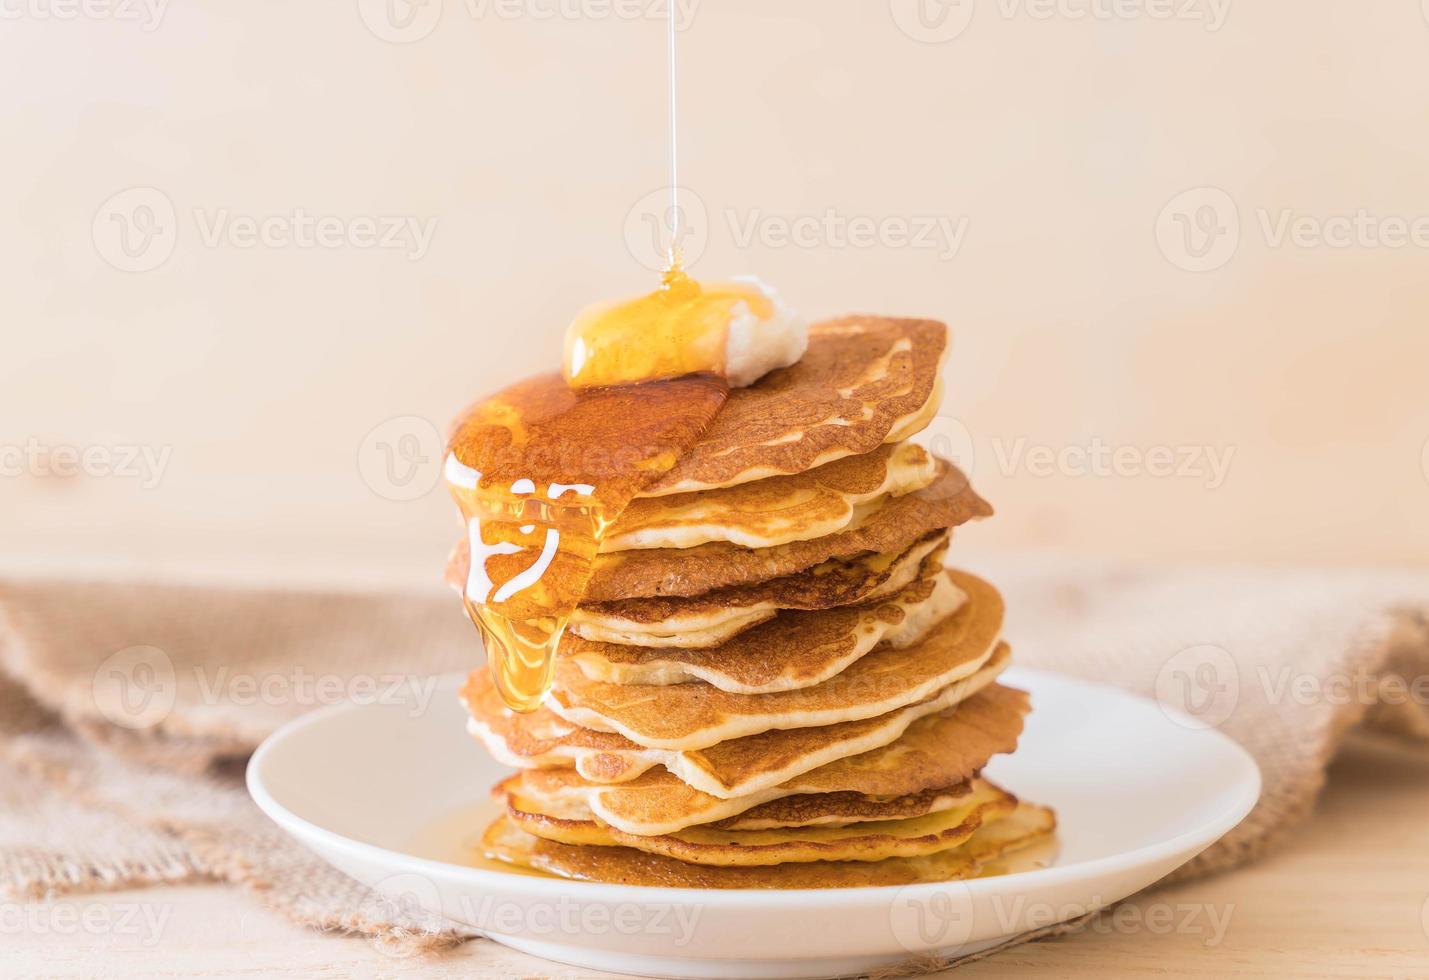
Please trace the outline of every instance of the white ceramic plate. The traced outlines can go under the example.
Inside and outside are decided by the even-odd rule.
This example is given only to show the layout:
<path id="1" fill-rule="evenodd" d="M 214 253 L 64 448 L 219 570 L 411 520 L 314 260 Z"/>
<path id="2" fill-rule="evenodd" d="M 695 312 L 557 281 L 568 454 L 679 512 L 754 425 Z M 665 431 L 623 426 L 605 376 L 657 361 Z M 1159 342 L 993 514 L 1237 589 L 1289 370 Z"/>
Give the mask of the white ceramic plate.
<path id="1" fill-rule="evenodd" d="M 462 857 L 490 814 L 487 789 L 507 772 L 465 733 L 456 677 L 443 679 L 430 698 L 322 709 L 282 728 L 262 745 L 248 765 L 248 788 L 261 808 L 296 839 L 388 900 L 413 904 L 474 927 L 500 943 L 553 960 L 600 970 L 668 977 L 798 978 L 849 975 L 897 963 L 917 954 L 971 952 L 1032 929 L 1110 904 L 1156 881 L 1212 843 L 1247 815 L 1259 795 L 1260 775 L 1250 756 L 1228 737 L 1124 692 L 1047 673 L 1013 669 L 1005 680 L 1032 692 L 1034 709 L 1017 754 L 993 760 L 988 775 L 1024 799 L 1052 805 L 1059 814 L 1058 850 L 1050 867 L 959 883 L 821 890 L 697 890 L 570 882 L 469 865 Z"/>

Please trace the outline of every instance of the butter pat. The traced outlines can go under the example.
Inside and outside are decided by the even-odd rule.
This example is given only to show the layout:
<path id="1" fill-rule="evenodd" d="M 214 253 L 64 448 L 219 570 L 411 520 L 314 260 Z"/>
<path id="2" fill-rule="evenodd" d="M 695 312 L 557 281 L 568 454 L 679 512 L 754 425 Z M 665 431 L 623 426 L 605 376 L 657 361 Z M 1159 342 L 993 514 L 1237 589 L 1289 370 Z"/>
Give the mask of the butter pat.
<path id="1" fill-rule="evenodd" d="M 578 388 L 630 384 L 697 373 L 709 373 L 724 377 L 732 387 L 745 387 L 769 372 L 796 362 L 807 348 L 807 323 L 780 301 L 775 293 L 756 279 L 744 276 L 725 283 L 699 284 L 677 268 L 665 274 L 660 290 L 635 299 L 595 305 L 581 312 L 567 329 L 563 373 L 570 386 Z"/>

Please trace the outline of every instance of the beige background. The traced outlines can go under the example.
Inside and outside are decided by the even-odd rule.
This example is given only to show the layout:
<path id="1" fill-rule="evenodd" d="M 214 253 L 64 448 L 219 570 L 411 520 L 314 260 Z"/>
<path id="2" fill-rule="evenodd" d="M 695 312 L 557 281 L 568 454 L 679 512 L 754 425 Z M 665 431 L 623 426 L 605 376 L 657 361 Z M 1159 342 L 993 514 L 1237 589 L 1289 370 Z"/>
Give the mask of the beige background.
<path id="1" fill-rule="evenodd" d="M 965 548 L 1055 548 L 1129 555 L 1318 562 L 1422 562 L 1429 549 L 1428 239 L 1393 249 L 1361 232 L 1351 248 L 1312 244 L 1325 219 L 1358 212 L 1410 222 L 1429 213 L 1429 26 L 1419 4 L 1220 0 L 1060 0 L 1060 5 L 968 0 L 920 23 L 914 3 L 702 0 L 682 34 L 684 181 L 703 205 L 690 213 L 697 274 L 760 273 L 812 316 L 860 310 L 939 316 L 957 338 L 939 436 L 966 459 L 1001 517 L 964 535 Z M 665 178 L 662 23 L 567 0 L 583 16 L 540 17 L 481 0 L 426 0 L 405 36 L 374 2 L 174 2 L 156 21 L 140 5 L 63 19 L 42 0 L 16 0 L 0 28 L 0 167 L 8 203 L 0 230 L 4 348 L 0 371 L 0 529 L 5 562 L 163 567 L 205 574 L 395 580 L 434 587 L 455 520 L 436 478 L 435 430 L 468 400 L 508 378 L 556 363 L 563 324 L 584 301 L 651 286 L 643 212 Z M 335 217 L 356 235 L 363 220 L 391 216 L 437 222 L 425 255 L 383 248 L 206 244 L 208 223 L 295 214 Z M 162 477 L 45 474 L 69 447 L 170 454 Z M 780 220 L 883 221 L 868 248 L 819 231 L 810 247 L 778 241 Z M 956 255 L 901 243 L 890 224 L 940 217 L 967 230 Z M 1225 473 L 1150 474 L 1159 450 L 1232 454 Z M 1121 474 L 1086 473 L 1073 456 L 1047 467 L 1039 454 L 1120 446 Z M 160 230 L 131 272 L 113 237 L 123 222 Z M 1299 243 L 1274 239 L 1284 208 L 1310 221 Z M 1238 239 L 1194 237 L 1239 218 Z M 1181 213 L 1191 220 L 1195 256 L 1179 247 Z M 416 465 L 385 475 L 388 451 Z"/>

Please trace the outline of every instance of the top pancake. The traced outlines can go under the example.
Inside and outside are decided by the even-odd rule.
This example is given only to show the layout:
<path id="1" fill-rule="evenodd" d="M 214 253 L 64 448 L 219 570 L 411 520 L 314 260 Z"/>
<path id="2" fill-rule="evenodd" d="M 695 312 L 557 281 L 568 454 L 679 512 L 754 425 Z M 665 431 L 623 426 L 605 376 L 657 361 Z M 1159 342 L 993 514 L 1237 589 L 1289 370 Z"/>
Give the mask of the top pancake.
<path id="1" fill-rule="evenodd" d="M 598 555 L 583 601 L 598 602 L 653 596 L 691 596 L 721 588 L 750 584 L 791 575 L 833 558 L 872 552 L 900 552 L 930 532 L 991 515 L 991 506 L 973 491 L 966 476 L 948 462 L 939 460 L 939 475 L 932 484 L 916 492 L 883 501 L 844 529 L 818 538 L 759 549 L 748 549 L 725 542 L 714 542 L 687 549 L 651 549 Z M 462 544 L 452 558 L 464 573 L 467 557 Z"/>
<path id="2" fill-rule="evenodd" d="M 600 546 L 603 552 L 656 548 L 691 548 L 712 541 L 724 541 L 749 548 L 761 548 L 827 535 L 843 528 L 852 520 L 858 506 L 888 496 L 899 496 L 928 486 L 938 474 L 934 459 L 922 447 L 910 442 L 886 445 L 868 453 L 848 457 L 796 474 L 765 479 L 723 489 L 634 500 L 611 526 Z"/>
<path id="3" fill-rule="evenodd" d="M 912 422 L 929 415 L 946 343 L 946 326 L 935 321 L 857 315 L 811 325 L 807 353 L 794 365 L 771 373 L 750 387 L 731 391 L 723 408 L 701 438 L 670 470 L 641 493 L 645 497 L 733 486 L 775 475 L 799 473 L 845 456 L 872 452 L 885 442 L 908 437 Z"/>

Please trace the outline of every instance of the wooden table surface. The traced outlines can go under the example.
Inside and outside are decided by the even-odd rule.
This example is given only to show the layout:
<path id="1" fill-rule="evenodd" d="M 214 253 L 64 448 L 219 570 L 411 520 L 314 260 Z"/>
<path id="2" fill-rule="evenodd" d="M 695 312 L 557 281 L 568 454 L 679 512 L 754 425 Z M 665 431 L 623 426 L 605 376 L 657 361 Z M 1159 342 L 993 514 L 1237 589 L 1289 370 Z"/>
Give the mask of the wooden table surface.
<path id="1" fill-rule="evenodd" d="M 1206 880 L 1153 891 L 1133 901 L 1116 919 L 1079 934 L 1017 948 L 957 971 L 958 978 L 1099 978 L 1122 975 L 1168 978 L 1429 977 L 1429 758 L 1400 751 L 1355 745 L 1333 766 L 1328 789 L 1314 818 L 1291 841 L 1253 866 Z M 292 925 L 243 894 L 214 884 L 70 897 L 43 916 L 0 904 L 0 974 L 8 978 L 304 977 L 461 978 L 587 978 L 607 975 L 558 966 L 479 941 L 437 958 L 402 960 L 386 957 L 360 939 L 324 936 Z"/>

